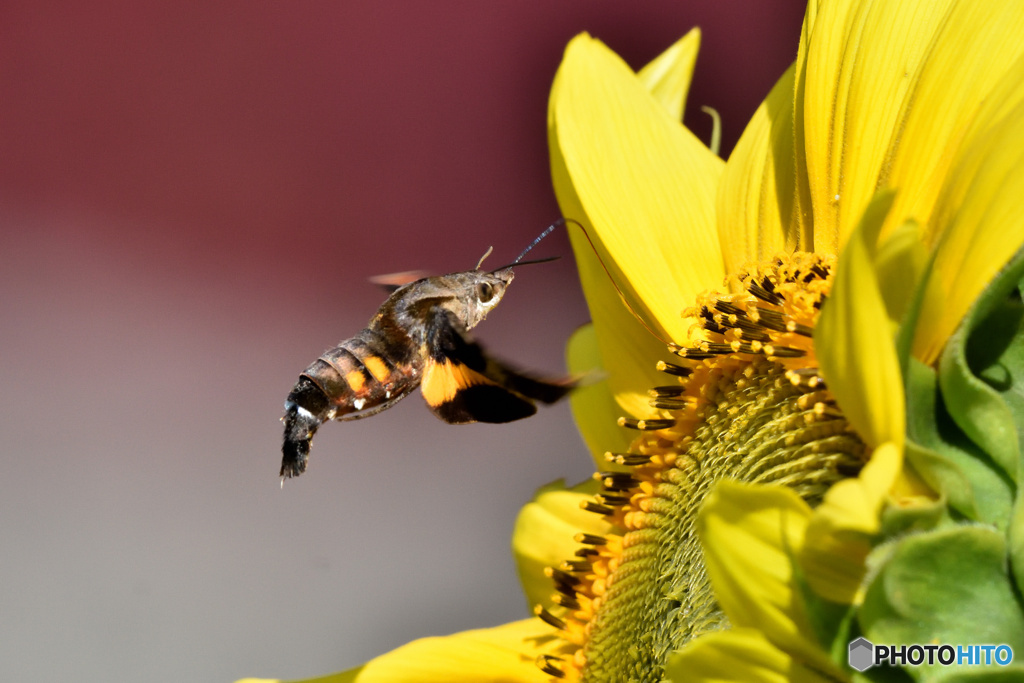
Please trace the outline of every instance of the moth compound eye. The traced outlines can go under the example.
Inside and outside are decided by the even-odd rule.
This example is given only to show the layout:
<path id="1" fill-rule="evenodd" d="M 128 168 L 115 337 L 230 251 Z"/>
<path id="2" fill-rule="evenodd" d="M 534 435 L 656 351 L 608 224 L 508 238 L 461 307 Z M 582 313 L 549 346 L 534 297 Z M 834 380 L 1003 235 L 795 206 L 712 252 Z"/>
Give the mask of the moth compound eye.
<path id="1" fill-rule="evenodd" d="M 477 292 L 478 300 L 482 303 L 486 303 L 493 299 L 494 293 L 493 287 L 490 283 L 484 282 L 477 285 Z"/>

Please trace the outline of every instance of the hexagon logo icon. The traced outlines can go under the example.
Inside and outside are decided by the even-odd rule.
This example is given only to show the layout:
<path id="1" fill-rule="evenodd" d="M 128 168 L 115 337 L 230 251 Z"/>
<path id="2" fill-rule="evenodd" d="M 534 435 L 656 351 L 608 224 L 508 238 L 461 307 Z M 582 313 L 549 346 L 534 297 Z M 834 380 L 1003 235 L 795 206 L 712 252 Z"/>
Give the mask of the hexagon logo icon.
<path id="1" fill-rule="evenodd" d="M 849 643 L 848 662 L 851 667 L 859 672 L 862 672 L 873 666 L 874 652 L 873 654 L 874 647 L 872 643 L 863 637 L 861 637 Z"/>

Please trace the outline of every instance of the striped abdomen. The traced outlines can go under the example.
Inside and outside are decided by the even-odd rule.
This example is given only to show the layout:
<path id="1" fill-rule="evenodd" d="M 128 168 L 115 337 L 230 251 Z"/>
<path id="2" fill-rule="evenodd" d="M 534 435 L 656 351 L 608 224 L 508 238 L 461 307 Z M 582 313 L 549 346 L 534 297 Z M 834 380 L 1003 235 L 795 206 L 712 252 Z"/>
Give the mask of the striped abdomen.
<path id="1" fill-rule="evenodd" d="M 378 412 L 405 396 L 419 384 L 422 360 L 418 358 L 395 358 L 385 350 L 386 345 L 369 330 L 364 330 L 359 335 L 326 352 L 304 371 L 285 402 L 283 458 L 281 476 L 286 478 L 299 475 L 305 470 L 312 437 L 323 422 L 333 419 L 353 419 Z"/>

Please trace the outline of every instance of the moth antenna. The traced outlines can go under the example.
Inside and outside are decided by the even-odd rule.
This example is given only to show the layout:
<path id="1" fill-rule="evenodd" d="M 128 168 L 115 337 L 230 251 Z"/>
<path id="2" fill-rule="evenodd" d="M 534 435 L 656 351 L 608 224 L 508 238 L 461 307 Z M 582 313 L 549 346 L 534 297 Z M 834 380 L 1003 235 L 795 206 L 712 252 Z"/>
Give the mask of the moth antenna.
<path id="1" fill-rule="evenodd" d="M 490 246 L 488 249 L 479 260 L 476 266 L 475 270 L 480 270 L 480 268 L 485 259 L 491 254 L 493 250 L 493 246 Z"/>
<path id="2" fill-rule="evenodd" d="M 523 257 L 558 226 L 566 223 L 565 219 L 559 219 L 546 228 L 538 237 L 534 239 L 532 243 L 524 249 L 522 253 L 513 261 L 512 265 L 518 264 Z"/>
<path id="3" fill-rule="evenodd" d="M 584 235 L 598 261 L 623 304 L 635 319 L 654 337 L 670 348 L 678 348 L 678 345 L 673 342 L 666 340 L 649 325 L 633 308 L 620 288 L 601 257 L 592 240 L 584 226 L 578 221 L 568 218 L 564 218 L 560 222 L 567 224 L 573 224 L 579 228 Z"/>

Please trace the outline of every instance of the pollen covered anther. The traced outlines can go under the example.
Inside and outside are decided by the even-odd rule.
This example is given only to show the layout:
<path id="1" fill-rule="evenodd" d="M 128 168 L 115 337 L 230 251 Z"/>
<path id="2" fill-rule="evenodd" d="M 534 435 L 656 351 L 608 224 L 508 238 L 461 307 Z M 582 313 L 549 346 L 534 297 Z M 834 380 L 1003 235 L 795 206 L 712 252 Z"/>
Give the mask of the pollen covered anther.
<path id="1" fill-rule="evenodd" d="M 611 491 L 629 490 L 637 486 L 639 482 L 628 473 L 622 472 L 602 472 L 594 474 L 594 478 L 601 482 L 605 489 Z"/>
<path id="2" fill-rule="evenodd" d="M 626 453 L 624 454 L 615 454 L 613 459 L 609 460 L 619 465 L 634 466 L 638 466 L 650 463 L 651 457 L 643 454 L 636 454 Z"/>
<path id="3" fill-rule="evenodd" d="M 554 603 L 571 610 L 578 610 L 581 606 L 579 602 L 575 598 L 560 592 L 552 595 L 551 599 Z"/>
<path id="4" fill-rule="evenodd" d="M 664 398 L 652 400 L 648 403 L 652 408 L 664 410 L 678 410 L 687 407 L 687 401 L 681 400 Z"/>
<path id="5" fill-rule="evenodd" d="M 563 661 L 561 658 L 551 655 L 540 655 L 536 661 L 538 667 L 545 673 L 559 679 L 565 678 L 566 674 L 560 666 Z"/>
<path id="6" fill-rule="evenodd" d="M 564 583 L 571 586 L 579 585 L 580 579 L 553 567 L 545 567 L 544 572 L 546 577 L 556 582 Z"/>
<path id="7" fill-rule="evenodd" d="M 729 293 L 704 292 L 684 315 L 695 321 L 687 341 L 668 347 L 680 363 L 658 362 L 657 368 L 678 382 L 649 389 L 650 405 L 661 412 L 649 418 L 620 417 L 618 425 L 639 431 L 628 453 L 605 453 L 605 460 L 630 468 L 625 472 L 596 472 L 601 489 L 583 508 L 601 513 L 611 531 L 600 534 L 580 533 L 574 539 L 584 547 L 548 574 L 556 589 L 551 602 L 569 611 L 563 616 L 552 616 L 575 653 L 559 662 L 557 677 L 596 682 L 631 680 L 640 683 L 660 683 L 666 657 L 703 633 L 729 627 L 707 579 L 695 523 L 702 501 L 720 479 L 788 486 L 814 506 L 835 482 L 858 473 L 864 462 L 865 447 L 845 418 L 819 375 L 812 336 L 820 309 L 830 289 L 834 258 L 798 252 L 750 267 L 731 278 Z"/>
<path id="8" fill-rule="evenodd" d="M 791 369 L 786 372 L 786 378 L 792 383 L 797 386 L 802 386 L 811 389 L 824 388 L 824 381 L 818 373 L 817 368 L 801 368 L 797 369 Z"/>
<path id="9" fill-rule="evenodd" d="M 656 365 L 656 369 L 667 374 L 682 377 L 688 377 L 692 374 L 693 370 L 692 368 L 669 363 L 662 361 L 658 361 Z"/>
<path id="10" fill-rule="evenodd" d="M 777 346 L 773 345 L 764 345 L 764 351 L 765 355 L 780 358 L 799 358 L 806 355 L 806 351 L 798 348 Z"/>
<path id="11" fill-rule="evenodd" d="M 591 567 L 590 561 L 582 560 L 567 560 L 562 563 L 559 568 L 563 571 L 567 572 L 578 573 L 587 572 Z"/>
<path id="12" fill-rule="evenodd" d="M 606 492 L 602 493 L 595 494 L 594 499 L 599 503 L 614 506 L 619 506 L 629 502 L 629 496 L 625 496 Z"/>
<path id="13" fill-rule="evenodd" d="M 651 431 L 663 429 L 673 426 L 675 421 L 671 419 L 637 419 L 625 417 L 619 417 L 617 423 L 619 426 L 642 431 Z"/>
<path id="14" fill-rule="evenodd" d="M 539 604 L 534 607 L 533 611 L 534 615 L 541 619 L 541 620 L 559 630 L 565 630 L 567 626 L 565 622 L 549 612 L 546 608 Z"/>
<path id="15" fill-rule="evenodd" d="M 614 463 L 621 465 L 627 465 L 634 466 L 644 464 L 650 461 L 650 457 L 642 454 L 626 453 L 618 453 L 606 452 L 603 457 L 607 462 Z M 595 477 L 597 480 L 601 477 Z"/>
<path id="16" fill-rule="evenodd" d="M 578 543 L 586 545 L 599 546 L 606 545 L 607 541 L 604 537 L 593 534 L 579 533 L 573 539 Z"/>
<path id="17" fill-rule="evenodd" d="M 582 501 L 580 504 L 580 508 L 593 513 L 606 516 L 614 514 L 615 510 L 613 508 L 594 501 Z"/>

